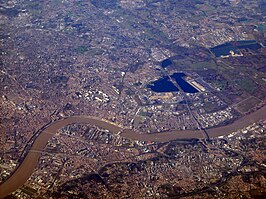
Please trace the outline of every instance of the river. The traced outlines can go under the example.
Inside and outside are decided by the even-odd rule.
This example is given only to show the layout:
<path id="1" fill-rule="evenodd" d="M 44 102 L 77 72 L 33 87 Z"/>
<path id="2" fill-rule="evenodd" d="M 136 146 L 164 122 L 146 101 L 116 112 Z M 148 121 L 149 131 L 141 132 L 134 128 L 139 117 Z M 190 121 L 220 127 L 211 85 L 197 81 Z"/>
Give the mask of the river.
<path id="1" fill-rule="evenodd" d="M 54 122 L 44 129 L 35 140 L 31 148 L 22 162 L 13 173 L 7 180 L 0 184 L 0 198 L 4 198 L 11 193 L 16 190 L 24 184 L 34 171 L 38 163 L 41 153 L 35 151 L 42 151 L 45 147 L 50 139 L 55 135 L 58 130 L 65 126 L 70 124 L 81 123 L 85 123 L 97 126 L 108 130 L 113 133 L 118 134 L 119 132 L 122 137 L 134 140 L 149 141 L 154 141 L 165 142 L 178 139 L 204 138 L 204 135 L 199 131 L 188 130 L 182 131 L 181 130 L 161 133 L 141 134 L 131 129 L 123 129 L 122 127 L 110 122 L 93 117 L 85 116 L 71 116 Z M 207 131 L 210 138 L 229 134 L 237 130 L 254 123 L 262 119 L 266 119 L 266 105 L 264 107 L 255 112 L 241 118 L 230 125 L 209 129 Z"/>

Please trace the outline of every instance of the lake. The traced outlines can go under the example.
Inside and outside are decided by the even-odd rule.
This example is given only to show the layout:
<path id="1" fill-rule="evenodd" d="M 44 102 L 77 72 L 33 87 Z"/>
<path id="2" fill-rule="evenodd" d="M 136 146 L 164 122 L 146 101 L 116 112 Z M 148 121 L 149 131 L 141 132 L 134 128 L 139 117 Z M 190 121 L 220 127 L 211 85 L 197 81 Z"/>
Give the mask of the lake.
<path id="1" fill-rule="evenodd" d="M 212 48 L 210 48 L 210 51 L 215 54 L 216 57 L 218 57 L 230 55 L 230 51 L 234 51 L 234 53 L 238 54 L 241 52 L 238 50 L 243 49 L 248 49 L 256 51 L 257 50 L 261 48 L 262 46 L 254 40 L 240 40 L 242 41 L 238 41 L 228 42 L 221 45 L 216 46 Z"/>
<path id="2" fill-rule="evenodd" d="M 230 43 L 226 43 L 212 48 L 210 48 L 210 51 L 215 54 L 216 57 L 218 57 L 230 55 L 230 51 L 234 51 L 234 53 L 238 54 L 240 53 L 238 49 Z"/>
<path id="3" fill-rule="evenodd" d="M 152 91 L 161 93 L 162 92 L 176 92 L 180 90 L 170 81 L 169 77 L 165 76 L 165 77 L 159 79 L 155 81 L 150 83 L 148 86 Z"/>
<path id="4" fill-rule="evenodd" d="M 165 68 L 171 65 L 172 64 L 173 64 L 171 60 L 170 59 L 167 59 L 163 60 L 161 64 L 162 68 Z"/>
<path id="5" fill-rule="evenodd" d="M 155 81 L 150 83 L 147 87 L 151 89 L 152 91 L 161 93 L 162 92 L 176 92 L 180 90 L 171 82 L 171 81 L 169 77 L 165 76 L 165 77 L 159 79 Z M 171 75 L 171 78 L 173 78 L 182 90 L 186 93 L 196 93 L 199 91 L 183 79 L 186 75 L 183 73 L 175 73 Z"/>
<path id="6" fill-rule="evenodd" d="M 186 93 L 197 93 L 198 91 L 197 89 L 193 87 L 193 86 L 183 79 L 186 75 L 183 73 L 174 73 L 175 74 L 171 75 L 171 78 L 175 79 L 175 80 L 182 90 Z"/>

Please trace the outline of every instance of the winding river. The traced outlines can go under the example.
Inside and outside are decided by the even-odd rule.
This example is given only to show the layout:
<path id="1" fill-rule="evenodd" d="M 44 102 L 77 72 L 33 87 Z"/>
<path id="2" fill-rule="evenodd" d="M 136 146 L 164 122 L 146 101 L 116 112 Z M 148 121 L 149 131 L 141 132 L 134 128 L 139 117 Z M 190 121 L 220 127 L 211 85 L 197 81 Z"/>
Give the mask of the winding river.
<path id="1" fill-rule="evenodd" d="M 40 133 L 34 142 L 23 161 L 21 163 L 13 173 L 7 180 L 0 184 L 0 198 L 4 198 L 11 193 L 16 190 L 24 184 L 34 171 L 34 170 L 38 163 L 41 153 L 35 151 L 42 151 L 46 146 L 48 142 L 56 133 L 60 129 L 65 126 L 70 124 L 81 123 L 85 123 L 97 126 L 101 128 L 107 129 L 111 132 L 116 134 L 120 133 L 121 136 L 132 140 L 153 141 L 165 142 L 178 139 L 204 138 L 204 134 L 197 130 L 174 131 L 161 133 L 145 134 L 141 134 L 131 129 L 124 129 L 117 125 L 110 122 L 93 117 L 85 116 L 71 116 L 54 122 L 44 129 Z M 241 118 L 230 125 L 209 129 L 207 131 L 210 138 L 229 134 L 253 123 L 266 118 L 266 105 L 264 107 L 255 112 Z"/>

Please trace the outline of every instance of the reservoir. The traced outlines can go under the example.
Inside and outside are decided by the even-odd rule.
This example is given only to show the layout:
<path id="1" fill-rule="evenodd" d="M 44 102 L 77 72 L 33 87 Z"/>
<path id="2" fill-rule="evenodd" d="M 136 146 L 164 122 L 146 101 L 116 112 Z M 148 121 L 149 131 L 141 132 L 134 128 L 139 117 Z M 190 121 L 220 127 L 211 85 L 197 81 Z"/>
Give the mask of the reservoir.
<path id="1" fill-rule="evenodd" d="M 230 43 L 226 43 L 212 48 L 210 48 L 210 51 L 215 54 L 216 57 L 226 56 L 230 55 L 230 51 L 232 51 L 237 54 L 239 54 L 240 53 L 238 49 Z"/>
<path id="2" fill-rule="evenodd" d="M 183 77 L 187 76 L 183 73 L 173 73 L 175 74 L 171 75 L 171 78 L 175 79 L 175 80 L 182 90 L 186 93 L 196 93 L 199 91 L 183 79 Z"/>
<path id="3" fill-rule="evenodd" d="M 151 89 L 152 91 L 161 93 L 164 92 L 175 92 L 179 91 L 179 90 L 170 79 L 168 76 L 164 76 L 164 77 L 159 79 L 155 81 L 150 83 L 147 87 Z M 172 79 L 172 80 L 176 82 L 182 90 L 186 93 L 196 93 L 199 91 L 183 79 L 183 77 L 187 76 L 183 73 L 175 73 L 170 76 Z"/>
<path id="4" fill-rule="evenodd" d="M 161 64 L 162 68 L 165 68 L 171 65 L 172 63 L 173 62 L 169 59 L 164 59 L 166 60 L 163 60 Z"/>
<path id="5" fill-rule="evenodd" d="M 252 44 L 242 45 L 237 48 L 242 49 L 248 49 L 256 51 L 257 50 L 261 48 L 262 46 L 258 43 L 254 43 Z"/>
<path id="6" fill-rule="evenodd" d="M 162 78 L 150 83 L 147 87 L 151 89 L 152 91 L 161 93 L 164 92 L 176 92 L 180 90 L 171 82 L 169 77 L 166 76 Z"/>
<path id="7" fill-rule="evenodd" d="M 210 51 L 215 54 L 216 57 L 218 57 L 230 55 L 230 51 L 234 51 L 234 53 L 238 54 L 241 52 L 238 50 L 243 49 L 247 49 L 256 51 L 257 50 L 261 48 L 262 46 L 254 40 L 241 40 L 243 41 L 238 41 L 228 42 L 221 45 L 216 46 L 212 48 L 210 48 Z"/>

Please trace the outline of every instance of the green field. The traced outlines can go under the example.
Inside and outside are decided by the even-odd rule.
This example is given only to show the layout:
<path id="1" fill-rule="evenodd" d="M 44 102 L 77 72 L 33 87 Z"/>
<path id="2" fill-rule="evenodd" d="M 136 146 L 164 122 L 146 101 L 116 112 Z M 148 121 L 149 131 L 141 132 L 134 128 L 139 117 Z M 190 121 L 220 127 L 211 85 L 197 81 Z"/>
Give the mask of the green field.
<path id="1" fill-rule="evenodd" d="M 213 61 L 209 61 L 205 62 L 200 62 L 191 64 L 189 68 L 193 70 L 200 70 L 213 69 L 217 70 L 217 64 Z"/>
<path id="2" fill-rule="evenodd" d="M 254 92 L 257 87 L 256 83 L 251 79 L 247 77 L 246 77 L 242 79 L 237 79 L 236 82 L 239 87 L 245 91 L 249 93 L 250 93 Z"/>
<path id="3" fill-rule="evenodd" d="M 242 113 L 246 113 L 247 112 L 257 104 L 261 101 L 257 98 L 252 96 L 252 97 L 249 98 L 241 102 L 235 107 L 236 109 L 237 110 Z"/>

